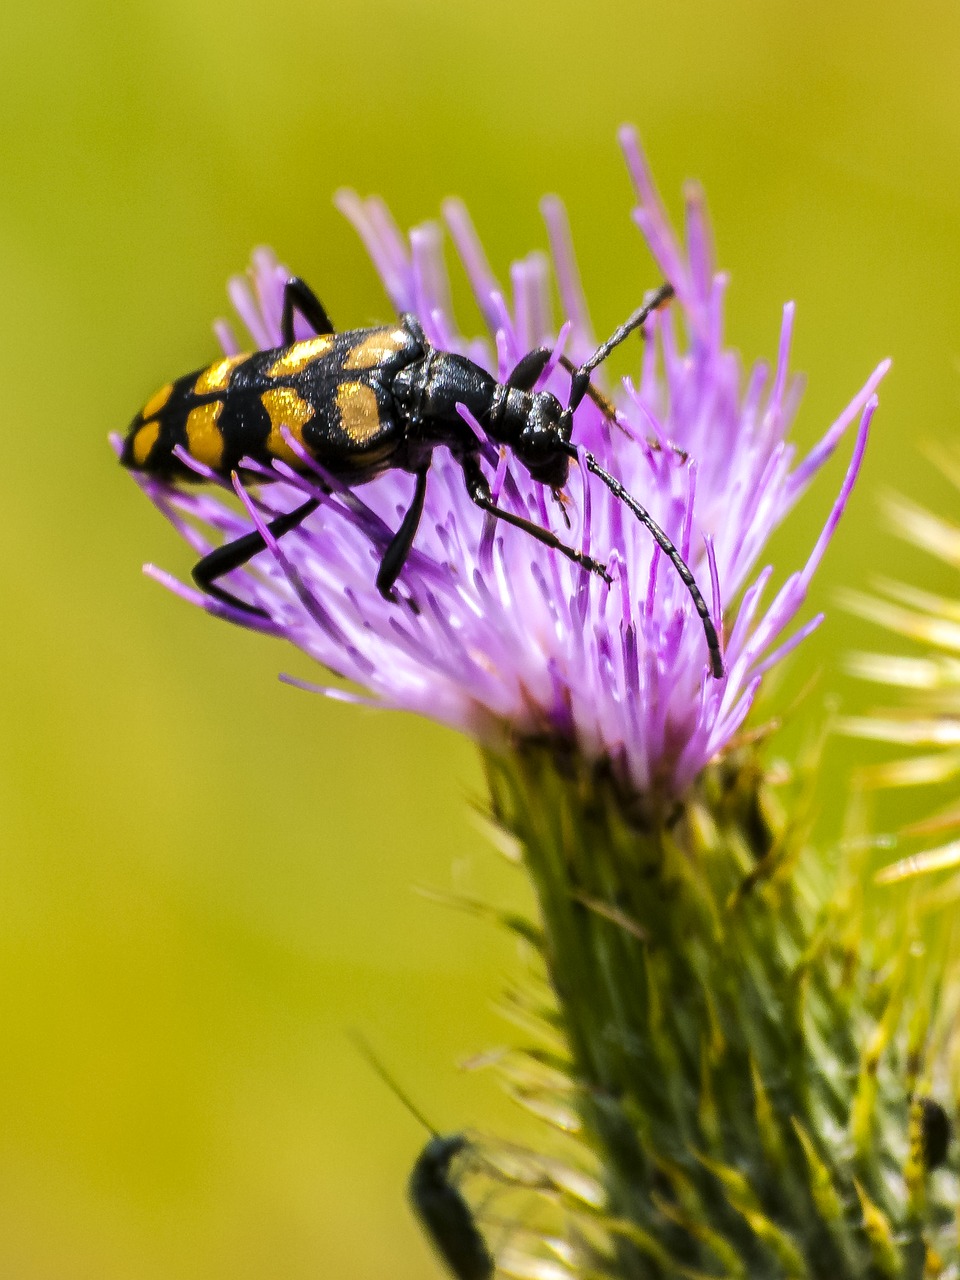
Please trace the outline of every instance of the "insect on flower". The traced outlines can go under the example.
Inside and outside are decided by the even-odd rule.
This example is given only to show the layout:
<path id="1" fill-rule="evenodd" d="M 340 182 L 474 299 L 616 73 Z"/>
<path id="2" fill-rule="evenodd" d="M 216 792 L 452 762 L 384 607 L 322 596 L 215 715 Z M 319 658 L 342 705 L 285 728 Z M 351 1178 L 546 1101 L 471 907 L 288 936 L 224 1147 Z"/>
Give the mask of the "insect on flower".
<path id="1" fill-rule="evenodd" d="M 133 420 L 120 455 L 124 466 L 170 480 L 213 478 L 262 482 L 268 477 L 244 467 L 245 460 L 268 466 L 279 459 L 299 473 L 317 469 L 350 488 L 397 468 L 415 475 L 411 504 L 382 556 L 376 578 L 378 592 L 389 600 L 413 545 L 424 507 L 428 473 L 435 448 L 446 446 L 460 468 L 469 499 L 490 516 L 515 527 L 610 583 L 606 565 L 564 543 L 552 531 L 496 503 L 480 461 L 490 444 L 505 447 L 537 483 L 550 487 L 558 501 L 579 450 L 571 441 L 574 413 L 587 395 L 615 425 L 615 410 L 590 384 L 590 373 L 674 294 L 665 283 L 579 366 L 545 346 L 527 352 L 501 383 L 467 357 L 431 346 L 416 316 L 405 312 L 396 326 L 336 333 L 321 302 L 301 279 L 293 277 L 284 285 L 280 348 L 230 356 L 161 388 Z M 586 450 L 583 463 L 634 514 L 664 552 L 689 592 L 703 627 L 714 678 L 724 675 L 719 639 L 706 602 L 680 552 L 637 499 Z M 265 611 L 237 597 L 218 581 L 268 548 L 265 534 L 256 529 L 208 552 L 193 568 L 194 580 L 203 591 L 237 610 L 267 618 Z M 301 525 L 320 505 L 315 497 L 266 523 L 266 534 L 275 540 Z M 566 407 L 551 393 L 535 389 L 543 374 L 559 363 L 572 377 Z M 296 312 L 314 329 L 315 337 L 295 341 Z"/>

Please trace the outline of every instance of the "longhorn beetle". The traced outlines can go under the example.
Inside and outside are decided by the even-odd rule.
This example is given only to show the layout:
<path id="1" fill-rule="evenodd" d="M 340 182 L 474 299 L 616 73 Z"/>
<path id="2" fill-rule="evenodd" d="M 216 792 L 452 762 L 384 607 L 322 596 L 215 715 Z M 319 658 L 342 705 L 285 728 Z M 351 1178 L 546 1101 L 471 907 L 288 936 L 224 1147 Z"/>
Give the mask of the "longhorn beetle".
<path id="1" fill-rule="evenodd" d="M 490 515 L 521 530 L 610 582 L 605 565 L 565 544 L 549 530 L 495 504 L 480 464 L 481 444 L 460 410 L 466 410 L 492 442 L 507 447 L 534 479 L 559 494 L 579 453 L 570 440 L 574 413 L 587 394 L 614 421 L 612 406 L 589 385 L 592 371 L 674 293 L 665 283 L 579 367 L 560 357 L 572 380 L 566 408 L 552 393 L 534 390 L 553 353 L 541 347 L 525 355 L 502 384 L 468 358 L 432 347 L 414 314 L 404 314 L 396 326 L 336 333 L 323 306 L 303 280 L 294 276 L 285 283 L 281 324 L 283 347 L 227 357 L 159 389 L 132 421 L 121 452 L 123 465 L 174 480 L 198 479 L 182 454 L 224 480 L 242 472 L 245 457 L 267 466 L 279 458 L 297 472 L 307 473 L 310 458 L 337 480 L 354 487 L 395 468 L 411 472 L 416 479 L 411 505 L 382 557 L 375 585 L 388 599 L 410 551 L 424 507 L 428 471 L 434 450 L 445 444 L 461 468 L 469 499 Z M 667 556 L 689 592 L 702 623 L 714 678 L 721 678 L 724 670 L 717 632 L 705 600 L 678 550 L 641 504 L 586 451 L 585 465 L 635 514 Z M 256 530 L 210 552 L 193 567 L 194 580 L 203 591 L 234 608 L 262 617 L 266 613 L 229 592 L 218 581 L 265 549 L 264 537 Z M 321 503 L 312 497 L 289 512 L 272 518 L 267 527 L 275 539 L 299 526 Z M 302 315 L 317 335 L 303 341 L 294 340 L 294 313 Z"/>
<path id="2" fill-rule="evenodd" d="M 416 1160 L 408 1182 L 409 1196 L 415 1213 L 438 1253 L 456 1280 L 490 1280 L 494 1273 L 495 1264 L 467 1202 L 451 1178 L 451 1166 L 455 1158 L 471 1145 L 465 1134 L 441 1135 L 429 1123 L 399 1086 L 360 1035 L 354 1032 L 353 1038 L 360 1051 L 383 1081 L 424 1128 L 432 1135 Z"/>

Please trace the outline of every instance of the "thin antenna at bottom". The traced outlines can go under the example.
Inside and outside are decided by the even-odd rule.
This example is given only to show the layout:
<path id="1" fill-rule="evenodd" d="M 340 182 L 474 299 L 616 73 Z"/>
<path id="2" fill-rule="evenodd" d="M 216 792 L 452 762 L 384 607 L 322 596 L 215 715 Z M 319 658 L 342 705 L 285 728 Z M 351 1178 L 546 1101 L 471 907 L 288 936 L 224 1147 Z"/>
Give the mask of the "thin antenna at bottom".
<path id="1" fill-rule="evenodd" d="M 349 1034 L 357 1048 L 375 1072 L 408 1110 L 434 1138 L 440 1137 L 439 1131 L 429 1123 L 423 1114 L 399 1085 L 374 1052 L 367 1041 L 359 1031 L 352 1030 Z"/>

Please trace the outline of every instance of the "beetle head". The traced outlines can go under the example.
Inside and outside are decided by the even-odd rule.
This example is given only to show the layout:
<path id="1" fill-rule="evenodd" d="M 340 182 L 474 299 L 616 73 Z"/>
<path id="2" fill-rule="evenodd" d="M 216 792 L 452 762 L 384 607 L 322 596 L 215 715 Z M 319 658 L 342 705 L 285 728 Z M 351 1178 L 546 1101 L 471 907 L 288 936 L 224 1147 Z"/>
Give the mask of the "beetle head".
<path id="1" fill-rule="evenodd" d="M 527 469 L 534 480 L 555 489 L 560 489 L 566 484 L 569 468 L 568 443 L 571 427 L 570 414 L 564 410 L 558 399 L 547 391 L 530 395 L 530 405 L 524 419 L 523 425 L 514 445 L 515 454 Z"/>

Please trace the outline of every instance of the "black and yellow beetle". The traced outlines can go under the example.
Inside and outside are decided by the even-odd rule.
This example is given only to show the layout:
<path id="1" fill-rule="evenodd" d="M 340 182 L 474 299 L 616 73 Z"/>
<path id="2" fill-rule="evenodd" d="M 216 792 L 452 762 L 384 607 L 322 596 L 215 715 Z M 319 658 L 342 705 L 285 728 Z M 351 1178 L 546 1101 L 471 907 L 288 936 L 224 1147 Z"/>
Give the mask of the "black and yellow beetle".
<path id="1" fill-rule="evenodd" d="M 307 472 L 310 457 L 329 475 L 352 487 L 395 468 L 415 475 L 413 502 L 381 558 L 376 588 L 388 598 L 409 554 L 423 510 L 428 472 L 434 448 L 446 445 L 461 468 L 468 496 L 479 507 L 609 581 L 605 566 L 562 542 L 552 532 L 495 504 L 480 464 L 482 443 L 460 411 L 464 408 L 493 443 L 506 447 L 536 481 L 560 492 L 579 453 L 570 441 L 574 412 L 587 394 L 611 417 L 612 407 L 590 387 L 590 373 L 674 293 L 665 284 L 579 367 L 561 358 L 573 381 L 566 408 L 551 393 L 533 390 L 552 356 L 548 348 L 535 349 L 522 358 L 503 384 L 471 360 L 430 346 L 416 317 L 406 313 L 395 326 L 336 333 L 320 301 L 300 278 L 290 278 L 285 285 L 281 327 L 283 347 L 226 358 L 161 388 L 134 419 L 122 447 L 122 464 L 172 480 L 197 480 L 182 453 L 224 479 L 242 470 L 244 458 L 267 466 L 280 458 L 296 471 Z M 719 640 L 705 600 L 679 551 L 636 499 L 587 452 L 585 464 L 638 517 L 668 557 L 690 593 L 703 626 L 714 677 L 724 675 Z M 217 583 L 266 548 L 262 535 L 256 530 L 212 551 L 197 563 L 192 574 L 201 590 L 239 610 L 264 614 Z M 298 526 L 319 506 L 319 499 L 311 498 L 267 524 L 276 539 Z M 294 313 L 302 314 L 317 336 L 295 342 Z"/>

